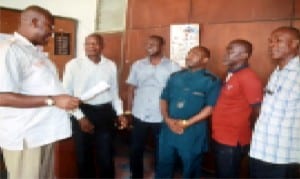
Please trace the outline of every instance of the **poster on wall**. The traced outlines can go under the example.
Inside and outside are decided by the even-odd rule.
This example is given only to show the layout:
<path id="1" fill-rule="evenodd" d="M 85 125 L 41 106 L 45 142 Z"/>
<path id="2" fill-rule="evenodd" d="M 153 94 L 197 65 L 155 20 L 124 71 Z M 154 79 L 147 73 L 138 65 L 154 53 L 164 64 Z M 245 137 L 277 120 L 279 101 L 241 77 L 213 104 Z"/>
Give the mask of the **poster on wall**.
<path id="1" fill-rule="evenodd" d="M 180 65 L 180 66 L 185 67 L 185 59 L 188 52 L 192 47 L 199 45 L 200 39 L 200 29 L 199 24 L 181 24 L 179 25 L 171 25 L 170 28 L 170 59 L 174 61 Z"/>

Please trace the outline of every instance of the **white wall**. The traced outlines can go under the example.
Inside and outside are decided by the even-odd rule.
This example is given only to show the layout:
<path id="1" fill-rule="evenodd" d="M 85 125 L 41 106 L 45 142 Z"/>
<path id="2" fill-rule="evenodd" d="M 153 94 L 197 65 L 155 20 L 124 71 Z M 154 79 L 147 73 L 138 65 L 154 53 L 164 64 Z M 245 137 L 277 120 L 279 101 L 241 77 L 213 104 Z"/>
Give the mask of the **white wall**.
<path id="1" fill-rule="evenodd" d="M 54 15 L 65 17 L 73 18 L 78 21 L 77 31 L 76 48 L 76 53 L 79 57 L 84 55 L 83 46 L 85 36 L 94 31 L 95 27 L 96 9 L 96 0 L 0 0 L 0 6 L 16 9 L 20 9 L 21 10 L 25 8 L 30 5 L 38 5 L 47 9 Z"/>

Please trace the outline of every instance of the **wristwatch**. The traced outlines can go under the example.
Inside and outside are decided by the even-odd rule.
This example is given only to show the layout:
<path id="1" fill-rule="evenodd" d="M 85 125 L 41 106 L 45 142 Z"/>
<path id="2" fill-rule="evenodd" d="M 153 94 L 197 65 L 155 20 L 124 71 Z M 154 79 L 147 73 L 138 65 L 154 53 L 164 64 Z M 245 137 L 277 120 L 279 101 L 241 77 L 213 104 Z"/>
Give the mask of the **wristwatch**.
<path id="1" fill-rule="evenodd" d="M 187 127 L 188 123 L 188 121 L 184 119 L 182 120 L 181 121 L 182 125 L 185 127 Z"/>
<path id="2" fill-rule="evenodd" d="M 48 106 L 52 106 L 56 103 L 55 102 L 52 96 L 48 96 L 45 101 L 46 105 Z"/>

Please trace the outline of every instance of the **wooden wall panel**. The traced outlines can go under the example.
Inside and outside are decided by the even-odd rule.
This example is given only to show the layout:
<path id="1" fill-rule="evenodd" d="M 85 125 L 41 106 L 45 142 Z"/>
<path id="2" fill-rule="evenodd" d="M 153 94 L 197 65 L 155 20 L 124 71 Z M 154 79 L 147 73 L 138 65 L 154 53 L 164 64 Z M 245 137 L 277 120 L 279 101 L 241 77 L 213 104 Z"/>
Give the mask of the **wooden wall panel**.
<path id="1" fill-rule="evenodd" d="M 0 32 L 3 33 L 11 33 L 15 31 L 18 27 L 18 23 L 20 18 L 20 14 L 19 11 L 15 10 L 8 10 L 5 8 L 0 7 Z"/>
<path id="2" fill-rule="evenodd" d="M 54 62 L 57 67 L 58 68 L 60 77 L 62 77 L 62 76 L 64 69 L 66 63 L 70 60 L 76 56 L 75 50 L 76 48 L 76 31 L 77 23 L 75 20 L 67 18 L 57 17 L 55 19 L 55 32 L 70 33 L 70 54 L 68 55 L 55 55 L 54 52 L 54 38 L 51 38 L 51 39 L 45 48 L 45 49 L 49 54 L 50 59 Z"/>
<path id="3" fill-rule="evenodd" d="M 77 178 L 77 170 L 76 161 L 75 148 L 75 144 L 73 138 L 67 138 L 69 139 L 62 140 L 56 143 L 55 148 L 55 165 L 54 163 L 55 176 L 57 179 L 76 178 Z"/>
<path id="4" fill-rule="evenodd" d="M 295 7 L 294 12 L 295 10 L 295 16 L 296 18 L 300 18 L 300 0 L 295 0 Z"/>
<path id="5" fill-rule="evenodd" d="M 123 67 L 122 66 L 121 56 L 123 51 L 122 47 L 123 43 L 123 33 L 119 32 L 121 33 L 107 33 L 102 34 L 102 35 L 104 39 L 104 47 L 103 54 L 107 57 L 113 60 L 114 60 L 118 67 L 119 68 Z"/>
<path id="6" fill-rule="evenodd" d="M 295 20 L 294 22 L 294 26 L 300 30 L 300 20 Z M 300 54 L 300 48 L 299 50 L 299 56 Z"/>
<path id="7" fill-rule="evenodd" d="M 300 31 L 300 20 L 296 20 L 295 22 L 294 20 L 294 27 L 298 28 Z"/>
<path id="8" fill-rule="evenodd" d="M 126 88 L 124 87 L 123 87 L 125 79 L 123 73 L 124 62 L 122 59 L 124 52 L 124 48 L 123 50 L 124 44 L 124 33 L 120 32 L 115 32 L 117 33 L 103 33 L 102 35 L 104 39 L 104 48 L 103 52 L 104 56 L 105 56 L 111 59 L 117 64 L 118 72 L 118 76 L 120 88 L 120 92 L 121 98 L 124 99 L 126 95 L 126 91 L 122 90 L 121 89 Z"/>
<path id="9" fill-rule="evenodd" d="M 192 0 L 191 21 L 197 21 L 203 23 L 215 23 L 235 21 L 247 21 L 269 19 L 285 19 L 290 17 L 293 11 L 293 0 L 283 0 L 285 1 L 279 0 L 213 0 L 209 1 L 205 0 Z"/>
<path id="10" fill-rule="evenodd" d="M 268 39 L 271 32 L 276 28 L 283 25 L 289 25 L 289 21 L 277 21 L 275 22 L 266 22 L 244 23 L 238 23 L 216 24 L 205 25 L 202 30 L 201 35 L 201 44 L 211 49 L 212 57 L 210 62 L 208 66 L 212 71 L 221 77 L 224 77 L 226 71 L 226 67 L 222 63 L 225 53 L 226 47 L 230 41 L 239 38 L 244 39 L 250 41 L 253 45 L 253 54 L 249 62 L 251 67 L 257 72 L 264 83 L 267 81 L 269 75 L 274 68 L 274 62 L 269 58 L 268 49 Z"/>
<path id="11" fill-rule="evenodd" d="M 129 0 L 128 13 L 128 29 L 135 28 L 143 28 L 156 27 L 167 26 L 171 23 L 185 23 L 187 20 L 189 14 L 190 2 L 189 0 Z"/>

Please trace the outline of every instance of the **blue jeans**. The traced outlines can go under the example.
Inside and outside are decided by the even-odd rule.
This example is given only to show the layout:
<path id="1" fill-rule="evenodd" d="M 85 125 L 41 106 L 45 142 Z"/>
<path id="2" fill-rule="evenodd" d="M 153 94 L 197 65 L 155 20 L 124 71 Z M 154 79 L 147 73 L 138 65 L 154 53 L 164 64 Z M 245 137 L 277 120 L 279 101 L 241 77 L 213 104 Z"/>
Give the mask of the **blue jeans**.
<path id="1" fill-rule="evenodd" d="M 150 130 L 154 136 L 156 147 L 157 149 L 157 142 L 158 140 L 161 123 L 154 123 L 144 122 L 139 119 L 135 117 L 133 117 L 133 126 L 134 126 L 131 132 L 131 136 L 130 155 L 130 163 L 131 177 L 134 178 L 143 178 L 144 169 L 143 162 L 143 156 L 148 135 L 148 134 Z M 156 162 L 156 156 L 155 158 L 155 164 Z M 155 151 L 155 157 L 156 155 L 156 150 Z"/>
<path id="2" fill-rule="evenodd" d="M 300 178 L 300 164 L 275 164 L 266 162 L 253 158 L 250 157 L 250 177 L 253 178 Z"/>
<path id="3" fill-rule="evenodd" d="M 99 178 L 114 178 L 115 173 L 114 168 L 114 150 L 113 146 L 114 134 L 113 126 L 113 121 L 115 114 L 110 104 L 109 105 L 89 106 L 80 106 L 88 118 L 95 126 L 94 133 L 92 134 L 86 133 L 81 130 L 78 121 L 72 118 L 73 136 L 75 143 L 75 148 L 77 163 L 78 174 L 78 178 L 97 178 L 97 172 L 99 172 Z"/>
<path id="4" fill-rule="evenodd" d="M 249 150 L 249 145 L 242 146 L 238 144 L 237 146 L 230 146 L 213 141 L 215 158 L 216 165 L 216 169 L 217 177 L 220 178 L 239 178 L 240 167 L 243 157 L 247 156 L 247 154 Z"/>

